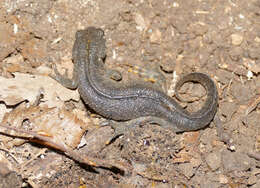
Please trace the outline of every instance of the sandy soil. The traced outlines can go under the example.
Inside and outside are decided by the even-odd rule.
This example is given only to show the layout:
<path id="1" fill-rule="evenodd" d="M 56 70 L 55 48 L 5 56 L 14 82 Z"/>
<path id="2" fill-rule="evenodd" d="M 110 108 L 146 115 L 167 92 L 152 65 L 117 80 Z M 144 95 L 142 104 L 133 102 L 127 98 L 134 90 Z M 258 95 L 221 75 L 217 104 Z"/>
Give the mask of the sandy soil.
<path id="1" fill-rule="evenodd" d="M 80 187 L 156 187 L 160 188 L 173 187 L 250 187 L 255 188 L 260 187 L 260 47 L 260 0 L 210 0 L 206 1 L 200 0 L 146 0 L 130 0 L 126 1 L 110 0 L 61 0 L 57 1 L 45 0 L 38 1 L 24 0 L 0 0 L 0 68 L 1 75 L 7 78 L 12 78 L 15 71 L 35 75 L 48 73 L 53 63 L 61 67 L 71 67 L 71 53 L 76 31 L 90 26 L 101 27 L 105 32 L 107 43 L 107 54 L 106 63 L 108 67 L 119 70 L 123 76 L 136 77 L 128 68 L 134 66 L 141 67 L 144 72 L 142 77 L 137 79 L 144 81 L 143 77 L 152 76 L 153 82 L 157 83 L 171 94 L 171 90 L 175 77 L 191 72 L 204 72 L 211 76 L 219 88 L 219 108 L 218 112 L 224 129 L 217 129 L 213 121 L 207 128 L 199 131 L 186 133 L 177 135 L 156 125 L 147 125 L 139 126 L 122 136 L 116 139 L 111 144 L 101 147 L 97 146 L 86 148 L 85 152 L 94 157 L 128 162 L 132 169 L 128 175 L 112 169 L 91 169 L 72 160 L 50 149 L 45 152 L 45 159 L 35 158 L 34 168 L 30 167 L 30 176 L 0 162 L 1 169 L 0 174 L 0 187 L 9 187 L 11 182 L 13 187 Z M 182 88 L 185 97 L 201 98 L 205 93 L 202 87 L 196 84 L 187 84 Z M 68 109 L 78 108 L 94 114 L 80 102 L 70 102 L 66 104 Z M 194 103 L 182 104 L 192 111 L 196 111 L 203 104 L 203 100 L 194 100 Z M 113 131 L 108 127 L 98 129 L 95 136 L 106 135 L 111 136 Z M 40 175 L 42 168 L 48 168 L 48 173 Z M 1 155 L 6 156 L 8 152 L 0 150 Z M 28 148 L 41 146 L 28 144 Z M 92 141 L 90 137 L 86 135 L 86 140 Z M 93 141 L 92 146 L 100 142 Z M 9 106 L 12 110 L 16 106 Z M 28 161 L 32 155 L 28 154 Z"/>

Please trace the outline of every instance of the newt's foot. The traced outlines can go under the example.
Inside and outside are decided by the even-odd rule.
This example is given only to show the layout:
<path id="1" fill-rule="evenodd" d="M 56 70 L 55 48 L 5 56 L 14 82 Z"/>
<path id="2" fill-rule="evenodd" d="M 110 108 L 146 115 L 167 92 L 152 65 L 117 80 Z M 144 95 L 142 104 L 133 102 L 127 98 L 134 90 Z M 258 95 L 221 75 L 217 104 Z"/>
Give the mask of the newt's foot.
<path id="1" fill-rule="evenodd" d="M 75 78 L 74 74 L 72 79 L 70 79 L 68 77 L 68 72 L 67 68 L 64 75 L 62 75 L 58 70 L 56 64 L 52 64 L 52 67 L 54 71 L 55 75 L 51 75 L 49 76 L 58 82 L 65 87 L 71 89 L 76 89 L 78 85 L 78 80 L 76 76 Z"/>

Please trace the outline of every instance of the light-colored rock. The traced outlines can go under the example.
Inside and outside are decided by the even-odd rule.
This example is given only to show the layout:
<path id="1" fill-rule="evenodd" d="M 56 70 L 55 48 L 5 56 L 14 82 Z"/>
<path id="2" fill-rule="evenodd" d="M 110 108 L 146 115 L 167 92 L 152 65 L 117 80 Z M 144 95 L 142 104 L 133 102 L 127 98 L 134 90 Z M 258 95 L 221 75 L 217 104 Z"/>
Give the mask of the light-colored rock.
<path id="1" fill-rule="evenodd" d="M 209 154 L 206 156 L 206 161 L 211 170 L 215 171 L 216 170 L 220 167 L 221 163 L 221 154 L 218 152 L 214 152 Z"/>
<path id="2" fill-rule="evenodd" d="M 243 40 L 243 36 L 240 34 L 234 33 L 236 34 L 232 34 L 231 36 L 232 44 L 238 46 L 239 44 L 240 46 Z"/>

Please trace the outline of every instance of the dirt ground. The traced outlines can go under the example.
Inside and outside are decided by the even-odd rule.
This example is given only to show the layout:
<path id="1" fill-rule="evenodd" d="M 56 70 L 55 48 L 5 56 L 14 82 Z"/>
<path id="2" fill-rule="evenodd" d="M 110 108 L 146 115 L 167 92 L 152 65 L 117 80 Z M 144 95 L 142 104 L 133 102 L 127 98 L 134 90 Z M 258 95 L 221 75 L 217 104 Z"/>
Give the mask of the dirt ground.
<path id="1" fill-rule="evenodd" d="M 11 125 L 19 121 L 28 128 L 31 124 L 27 109 L 33 110 L 38 118 L 38 124 L 51 119 L 37 114 L 47 114 L 47 109 L 55 108 L 64 110 L 65 118 L 69 116 L 66 112 L 79 112 L 74 115 L 88 122 L 88 127 L 75 136 L 77 144 L 72 145 L 73 151 L 96 159 L 104 160 L 100 168 L 91 166 L 91 162 L 76 161 L 74 156 L 60 151 L 46 143 L 33 140 L 17 144 L 16 140 L 5 133 L 0 134 L 0 187 L 101 187 L 105 188 L 120 187 L 154 187 L 158 188 L 179 187 L 229 187 L 233 188 L 240 187 L 260 188 L 260 182 L 260 0 L 175 0 L 124 0 L 59 0 L 55 1 L 47 0 L 36 1 L 28 0 L 0 0 L 0 58 L 1 88 L 6 85 L 17 92 L 10 97 L 6 90 L 0 90 L 0 114 L 3 125 L 5 119 L 12 120 Z M 105 120 L 82 103 L 82 101 L 72 97 L 62 98 L 63 91 L 58 96 L 52 97 L 63 88 L 55 80 L 49 93 L 45 88 L 43 96 L 33 108 L 32 105 L 38 95 L 29 93 L 43 83 L 42 87 L 47 87 L 51 81 L 33 83 L 36 78 L 46 79 L 52 72 L 52 64 L 56 64 L 61 71 L 67 69 L 71 75 L 72 68 L 71 53 L 76 31 L 93 25 L 102 28 L 105 32 L 107 51 L 106 65 L 121 72 L 123 79 L 132 78 L 148 84 L 156 84 L 173 97 L 174 85 L 180 76 L 192 72 L 203 72 L 209 75 L 216 83 L 219 93 L 219 104 L 218 113 L 223 127 L 219 127 L 213 122 L 203 130 L 176 134 L 157 125 L 140 125 L 109 143 L 106 142 L 113 137 L 113 130 L 109 126 L 99 127 Z M 204 89 L 198 84 L 189 83 L 182 87 L 182 95 L 193 101 L 181 104 L 191 111 L 197 111 L 203 103 Z M 51 133 L 38 129 L 38 135 L 52 138 L 57 135 L 68 138 L 72 129 L 67 131 Z M 113 161 L 113 167 L 108 166 L 106 161 Z M 11 79 L 15 80 L 12 86 L 7 85 Z M 27 107 L 19 107 L 26 102 Z M 33 79 L 25 84 L 21 82 Z M 92 129 L 88 128 L 92 123 Z"/>

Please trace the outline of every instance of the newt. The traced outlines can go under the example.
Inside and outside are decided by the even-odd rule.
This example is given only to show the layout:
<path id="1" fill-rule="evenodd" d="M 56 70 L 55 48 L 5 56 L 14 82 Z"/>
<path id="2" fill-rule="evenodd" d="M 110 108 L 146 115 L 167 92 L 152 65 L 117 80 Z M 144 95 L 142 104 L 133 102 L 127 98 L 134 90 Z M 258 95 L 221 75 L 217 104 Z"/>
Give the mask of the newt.
<path id="1" fill-rule="evenodd" d="M 76 32 L 76 37 L 73 49 L 72 56 L 74 64 L 73 78 L 69 79 L 65 76 L 60 74 L 54 66 L 55 75 L 54 78 L 63 85 L 68 88 L 74 89 L 78 88 L 79 93 L 84 102 L 92 109 L 101 115 L 109 119 L 120 121 L 133 120 L 144 120 L 156 123 L 163 127 L 168 128 L 175 132 L 194 131 L 206 127 L 212 120 L 216 114 L 218 103 L 218 94 L 216 86 L 213 80 L 207 74 L 196 72 L 190 73 L 181 78 L 177 83 L 175 89 L 178 97 L 178 91 L 185 82 L 197 82 L 203 86 L 207 93 L 207 97 L 202 108 L 195 112 L 190 113 L 179 105 L 176 100 L 159 90 L 145 86 L 145 84 L 137 83 L 123 86 L 111 81 L 106 77 L 106 73 L 104 61 L 106 56 L 106 42 L 103 30 L 95 27 L 90 27 Z"/>

